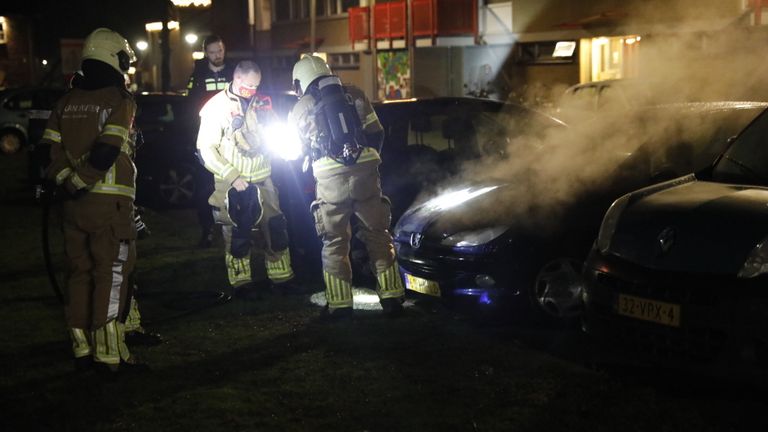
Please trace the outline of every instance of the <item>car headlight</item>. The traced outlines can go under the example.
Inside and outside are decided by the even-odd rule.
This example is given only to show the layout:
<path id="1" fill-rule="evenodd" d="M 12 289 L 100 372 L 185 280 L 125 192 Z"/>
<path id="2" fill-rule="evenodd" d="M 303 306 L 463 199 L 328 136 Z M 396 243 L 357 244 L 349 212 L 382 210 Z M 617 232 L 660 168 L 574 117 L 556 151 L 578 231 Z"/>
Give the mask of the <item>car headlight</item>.
<path id="1" fill-rule="evenodd" d="M 601 253 L 606 253 L 610 246 L 611 241 L 616 229 L 618 222 L 623 211 L 627 206 L 631 194 L 627 194 L 614 201 L 604 216 L 597 239 L 597 247 Z"/>
<path id="2" fill-rule="evenodd" d="M 426 202 L 422 207 L 431 210 L 438 210 L 442 211 L 459 206 L 475 198 L 499 188 L 499 185 L 494 185 L 477 188 L 464 188 L 464 189 L 446 192 Z"/>
<path id="3" fill-rule="evenodd" d="M 451 235 L 445 238 L 441 241 L 442 245 L 458 247 L 468 247 L 481 245 L 489 242 L 498 237 L 506 231 L 509 228 L 505 226 L 497 226 L 476 230 L 459 232 Z"/>
<path id="4" fill-rule="evenodd" d="M 752 278 L 763 274 L 768 273 L 768 239 L 763 239 L 749 254 L 743 266 L 737 275 L 740 278 Z"/>

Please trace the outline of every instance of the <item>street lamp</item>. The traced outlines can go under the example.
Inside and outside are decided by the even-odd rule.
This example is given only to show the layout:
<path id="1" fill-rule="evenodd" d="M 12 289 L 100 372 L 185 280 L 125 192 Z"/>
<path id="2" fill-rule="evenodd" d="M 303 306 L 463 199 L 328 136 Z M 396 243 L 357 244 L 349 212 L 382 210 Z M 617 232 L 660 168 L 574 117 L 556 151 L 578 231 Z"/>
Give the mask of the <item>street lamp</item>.
<path id="1" fill-rule="evenodd" d="M 198 41 L 198 37 L 197 35 L 193 33 L 188 33 L 190 34 L 185 35 L 185 39 L 188 44 L 193 45 Z"/>
<path id="2" fill-rule="evenodd" d="M 142 40 L 136 42 L 136 48 L 140 51 L 144 51 L 148 48 L 148 44 L 146 41 Z"/>

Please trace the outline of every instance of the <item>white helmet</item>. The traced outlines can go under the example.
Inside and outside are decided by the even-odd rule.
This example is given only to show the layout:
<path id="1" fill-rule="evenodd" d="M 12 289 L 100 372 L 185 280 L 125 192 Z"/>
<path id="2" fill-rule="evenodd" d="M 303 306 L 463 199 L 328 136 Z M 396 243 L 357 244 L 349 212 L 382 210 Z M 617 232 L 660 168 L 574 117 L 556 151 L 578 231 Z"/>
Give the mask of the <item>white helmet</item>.
<path id="1" fill-rule="evenodd" d="M 321 57 L 310 55 L 305 55 L 294 65 L 293 72 L 293 83 L 296 88 L 297 93 L 302 94 L 311 83 L 320 77 L 332 75 L 331 69 Z"/>
<path id="2" fill-rule="evenodd" d="M 126 39 L 118 33 L 106 28 L 99 28 L 90 33 L 85 40 L 82 55 L 82 60 L 91 59 L 101 61 L 108 64 L 122 74 L 128 71 L 130 64 L 136 61 L 136 55 Z"/>

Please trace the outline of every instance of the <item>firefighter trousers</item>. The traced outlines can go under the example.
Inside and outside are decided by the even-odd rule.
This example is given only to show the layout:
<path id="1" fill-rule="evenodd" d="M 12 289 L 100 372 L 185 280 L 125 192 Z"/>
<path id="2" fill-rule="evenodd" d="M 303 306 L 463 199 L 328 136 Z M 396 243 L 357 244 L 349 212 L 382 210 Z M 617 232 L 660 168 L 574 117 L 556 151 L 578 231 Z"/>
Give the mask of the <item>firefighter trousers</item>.
<path id="1" fill-rule="evenodd" d="M 381 299 L 403 297 L 404 289 L 396 263 L 393 241 L 389 229 L 391 221 L 390 202 L 381 192 L 378 169 L 378 161 L 369 161 L 350 166 L 340 166 L 335 169 L 315 174 L 317 181 L 317 200 L 312 203 L 311 209 L 315 222 L 317 232 L 323 244 L 322 253 L 322 261 L 328 304 L 331 309 L 352 307 L 353 303 L 351 288 L 352 270 L 349 255 L 350 251 L 351 231 L 350 219 L 354 214 L 360 222 L 357 236 L 364 242 L 377 277 L 377 293 Z"/>
<path id="2" fill-rule="evenodd" d="M 120 359 L 127 360 L 130 355 L 124 344 L 123 325 L 119 320 L 128 304 L 129 289 L 129 278 L 135 263 L 135 240 L 134 209 L 131 201 L 90 193 L 80 199 L 63 202 L 63 230 L 66 255 L 69 269 L 65 310 L 76 358 L 93 354 L 95 361 L 114 364 L 119 363 Z"/>
<path id="3" fill-rule="evenodd" d="M 249 255 L 241 258 L 234 257 L 230 252 L 232 237 L 233 222 L 226 211 L 226 200 L 227 192 L 232 187 L 223 180 L 217 179 L 215 185 L 215 190 L 209 201 L 214 208 L 213 214 L 216 222 L 222 225 L 222 232 L 225 244 L 225 261 L 230 285 L 236 287 L 252 282 L 251 256 L 261 253 L 265 255 L 265 265 L 267 276 L 272 282 L 277 283 L 285 282 L 292 279 L 294 275 L 291 265 L 287 228 L 284 216 L 280 209 L 278 191 L 269 177 L 262 181 L 253 183 L 259 190 L 263 213 L 260 221 L 254 228 L 252 245 Z"/>

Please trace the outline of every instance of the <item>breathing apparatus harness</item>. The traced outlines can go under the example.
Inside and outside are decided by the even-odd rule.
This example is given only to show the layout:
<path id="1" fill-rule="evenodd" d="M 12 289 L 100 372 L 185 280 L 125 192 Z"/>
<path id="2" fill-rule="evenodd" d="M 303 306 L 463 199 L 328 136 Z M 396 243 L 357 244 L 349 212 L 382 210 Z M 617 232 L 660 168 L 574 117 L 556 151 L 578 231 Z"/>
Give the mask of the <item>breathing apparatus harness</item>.
<path id="1" fill-rule="evenodd" d="M 241 103 L 242 113 L 235 114 L 232 118 L 230 128 L 233 133 L 239 131 L 245 139 L 253 142 L 241 142 L 237 143 L 237 147 L 245 156 L 252 157 L 262 151 L 258 144 L 258 139 L 253 134 L 255 132 L 248 127 L 256 126 L 247 124 L 247 116 L 251 111 L 255 114 L 257 123 L 268 125 L 272 120 L 274 116 L 269 115 L 273 110 L 271 97 L 267 95 L 261 95 L 257 93 L 247 99 L 246 98 L 238 97 Z"/>
<path id="2" fill-rule="evenodd" d="M 346 166 L 355 165 L 362 152 L 365 141 L 362 125 L 356 110 L 354 102 L 350 94 L 345 91 L 339 78 L 333 75 L 320 78 L 317 83 L 309 86 L 308 92 L 315 100 L 314 114 L 318 131 L 317 146 L 312 147 L 312 159 L 317 160 L 323 157 L 327 157 Z"/>

